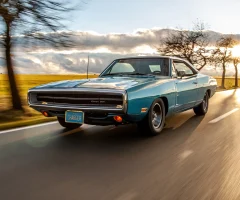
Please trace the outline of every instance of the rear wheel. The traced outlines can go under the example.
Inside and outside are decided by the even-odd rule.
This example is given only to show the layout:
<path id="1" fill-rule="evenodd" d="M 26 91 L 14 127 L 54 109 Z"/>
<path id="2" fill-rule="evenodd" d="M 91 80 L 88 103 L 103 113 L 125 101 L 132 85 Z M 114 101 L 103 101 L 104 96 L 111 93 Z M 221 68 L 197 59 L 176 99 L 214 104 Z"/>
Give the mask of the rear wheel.
<path id="1" fill-rule="evenodd" d="M 203 100 L 201 104 L 194 108 L 193 109 L 196 115 L 201 116 L 206 114 L 208 110 L 209 104 L 209 97 L 208 92 L 206 92 Z"/>
<path id="2" fill-rule="evenodd" d="M 71 129 L 75 129 L 80 127 L 82 124 L 69 123 L 65 122 L 65 118 L 59 117 L 57 117 L 59 124 L 64 127 L 71 130 Z"/>
<path id="3" fill-rule="evenodd" d="M 165 122 L 165 108 L 164 103 L 162 99 L 156 99 L 151 106 L 147 115 L 146 118 L 142 121 L 138 123 L 138 128 L 139 126 L 140 131 L 143 131 L 149 135 L 154 136 L 159 134 L 162 130 L 164 126 Z"/>

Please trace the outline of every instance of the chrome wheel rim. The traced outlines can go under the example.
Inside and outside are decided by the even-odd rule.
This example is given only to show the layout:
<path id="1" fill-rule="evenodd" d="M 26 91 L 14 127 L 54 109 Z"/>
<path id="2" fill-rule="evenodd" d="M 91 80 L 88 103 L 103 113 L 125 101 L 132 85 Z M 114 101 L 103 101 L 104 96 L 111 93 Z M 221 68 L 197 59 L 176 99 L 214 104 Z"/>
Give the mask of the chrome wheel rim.
<path id="1" fill-rule="evenodd" d="M 204 96 L 203 103 L 203 107 L 204 111 L 206 111 L 208 107 L 208 103 L 207 94 Z"/>
<path id="2" fill-rule="evenodd" d="M 162 120 L 162 111 L 161 106 L 157 103 L 156 103 L 153 108 L 152 113 L 152 124 L 155 129 L 157 129 L 161 126 Z"/>

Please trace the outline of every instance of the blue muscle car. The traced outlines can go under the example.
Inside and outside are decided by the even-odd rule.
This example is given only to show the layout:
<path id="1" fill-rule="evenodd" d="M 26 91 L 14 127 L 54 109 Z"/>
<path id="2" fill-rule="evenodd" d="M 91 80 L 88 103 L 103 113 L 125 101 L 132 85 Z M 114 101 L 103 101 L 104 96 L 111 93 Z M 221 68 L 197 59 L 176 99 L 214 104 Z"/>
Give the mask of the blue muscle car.
<path id="1" fill-rule="evenodd" d="M 83 123 L 97 125 L 119 125 L 132 123 L 136 123 L 142 130 L 151 135 L 155 135 L 161 132 L 164 126 L 166 117 L 172 114 L 185 111 L 189 109 L 193 109 L 196 115 L 204 115 L 208 112 L 209 98 L 213 96 L 216 90 L 217 84 L 215 79 L 209 76 L 200 73 L 189 63 L 182 59 L 171 57 L 155 56 L 153 57 L 136 57 L 119 59 L 115 60 L 102 72 L 98 78 L 82 80 L 70 80 L 51 83 L 30 89 L 28 93 L 28 100 L 31 107 L 40 112 L 47 117 L 57 116 L 59 123 L 64 127 L 71 129 L 81 126 Z"/>

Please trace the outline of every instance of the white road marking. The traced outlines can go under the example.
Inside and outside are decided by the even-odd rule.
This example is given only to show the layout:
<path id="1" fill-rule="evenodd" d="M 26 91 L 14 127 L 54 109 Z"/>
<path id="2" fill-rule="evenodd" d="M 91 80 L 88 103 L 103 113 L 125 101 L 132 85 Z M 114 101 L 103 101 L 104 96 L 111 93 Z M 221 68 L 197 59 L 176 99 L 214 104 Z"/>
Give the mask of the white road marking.
<path id="1" fill-rule="evenodd" d="M 233 109 L 233 110 L 229 112 L 224 114 L 224 115 L 219 116 L 219 117 L 209 122 L 209 123 L 214 124 L 212 123 L 216 123 L 227 117 L 232 114 L 238 111 L 239 109 L 240 108 L 237 108 Z"/>
<path id="2" fill-rule="evenodd" d="M 4 131 L 0 131 L 0 135 L 3 134 L 11 132 L 16 132 L 17 131 L 29 129 L 39 127 L 50 125 L 59 123 L 57 122 L 47 122 L 49 123 L 45 123 L 36 125 L 27 126 L 19 128 L 12 129 Z"/>
<path id="3" fill-rule="evenodd" d="M 34 128 L 50 125 L 59 123 L 56 121 L 54 122 L 50 122 L 36 125 L 26 126 L 18 128 L 11 129 L 3 131 L 0 131 L 0 135 L 3 134 L 13 132 L 29 129 Z M 230 115 L 239 110 L 239 108 L 235 108 L 235 109 L 215 119 L 209 122 L 210 123 L 215 123 L 225 118 Z M 227 93 L 225 92 L 227 91 L 220 91 L 222 92 L 217 92 L 220 93 Z M 112 128 L 109 129 L 112 130 L 116 127 Z M 227 92 L 231 91 L 232 91 L 234 90 L 230 90 L 228 91 Z"/>
<path id="4" fill-rule="evenodd" d="M 183 160 L 185 159 L 189 156 L 194 152 L 191 150 L 185 150 L 184 152 L 179 155 L 179 157 L 182 161 Z"/>

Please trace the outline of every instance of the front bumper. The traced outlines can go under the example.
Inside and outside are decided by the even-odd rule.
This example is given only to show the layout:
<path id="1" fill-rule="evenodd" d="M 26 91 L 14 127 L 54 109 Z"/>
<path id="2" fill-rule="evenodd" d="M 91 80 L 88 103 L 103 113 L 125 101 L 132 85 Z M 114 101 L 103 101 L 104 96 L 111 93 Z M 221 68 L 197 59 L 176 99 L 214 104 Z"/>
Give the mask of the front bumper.
<path id="1" fill-rule="evenodd" d="M 128 117 L 126 114 L 120 113 L 97 112 L 86 111 L 80 110 L 84 112 L 84 122 L 85 124 L 96 125 L 106 126 L 109 125 L 116 125 L 132 123 L 129 121 Z M 37 110 L 39 109 L 34 109 L 40 112 L 42 112 L 44 111 L 48 113 L 48 117 L 60 117 L 65 118 L 65 110 L 56 110 L 50 109 L 52 110 L 43 109 Z M 119 123 L 114 120 L 114 116 L 121 116 L 123 120 L 121 123 Z M 76 110 L 75 108 L 74 110 Z"/>
<path id="2" fill-rule="evenodd" d="M 55 117 L 53 116 L 61 117 L 65 117 L 65 113 L 67 110 L 78 111 L 84 111 L 84 123 L 88 124 L 99 125 L 109 125 L 124 124 L 128 122 L 124 120 L 121 124 L 116 122 L 113 117 L 117 115 L 123 117 L 127 115 L 127 95 L 126 91 L 114 90 L 108 90 L 104 89 L 98 90 L 92 89 L 87 91 L 80 89 L 75 89 L 71 88 L 71 89 L 60 90 L 40 89 L 34 90 L 36 89 L 29 90 L 28 95 L 28 102 L 29 106 L 38 111 L 42 113 L 47 112 L 49 117 Z M 101 105 L 92 105 L 72 104 L 68 104 L 65 102 L 60 104 L 58 103 L 54 103 L 42 102 L 36 101 L 35 94 L 40 93 L 46 92 L 50 94 L 55 93 L 59 93 L 64 92 L 69 92 L 69 94 L 74 93 L 83 92 L 87 94 L 96 93 L 100 95 L 111 94 L 122 94 L 123 100 L 123 104 L 115 106 Z"/>
<path id="3" fill-rule="evenodd" d="M 97 89 L 99 90 L 93 89 L 87 89 L 72 88 L 68 89 L 30 89 L 28 93 L 28 102 L 29 106 L 41 112 L 42 111 L 47 111 L 51 110 L 56 111 L 60 111 L 73 110 L 87 112 L 100 112 L 105 113 L 103 112 L 112 113 L 127 113 L 127 92 L 123 90 Z M 51 95 L 52 94 L 61 94 L 62 92 L 72 94 L 84 93 L 85 94 L 96 94 L 100 95 L 117 94 L 121 94 L 123 99 L 122 100 L 122 104 L 120 105 L 111 106 L 103 105 L 93 105 L 73 104 L 69 104 L 65 102 L 63 103 L 53 103 L 41 102 L 37 101 L 36 96 L 36 94 L 47 93 Z"/>
<path id="4" fill-rule="evenodd" d="M 40 112 L 45 111 L 64 111 L 64 112 L 68 110 L 73 110 L 87 112 L 91 112 L 106 113 L 104 112 L 113 113 L 126 113 L 126 106 L 125 106 L 122 108 L 118 108 L 100 107 L 85 107 L 81 106 L 81 107 L 66 105 L 57 106 L 51 105 L 43 105 L 33 104 L 29 103 L 29 106 Z"/>

